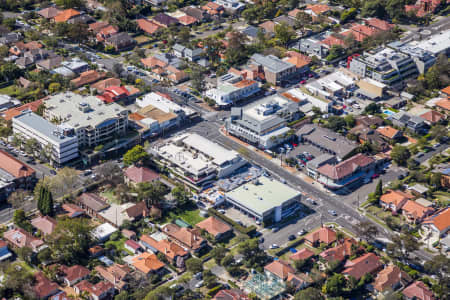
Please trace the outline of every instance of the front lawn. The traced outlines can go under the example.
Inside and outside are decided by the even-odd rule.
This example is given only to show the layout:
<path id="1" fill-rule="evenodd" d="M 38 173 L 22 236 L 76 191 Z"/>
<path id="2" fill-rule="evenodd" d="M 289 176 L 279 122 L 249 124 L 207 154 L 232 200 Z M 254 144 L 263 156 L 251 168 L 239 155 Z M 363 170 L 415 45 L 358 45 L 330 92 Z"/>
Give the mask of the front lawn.
<path id="1" fill-rule="evenodd" d="M 101 191 L 100 196 L 105 198 L 111 203 L 119 203 L 118 199 L 117 198 L 114 193 L 113 189 L 109 189 L 102 192 Z"/>
<path id="2" fill-rule="evenodd" d="M 3 94 L 11 96 L 12 95 L 16 93 L 17 87 L 17 86 L 13 84 L 11 85 L 10 85 L 0 89 L 0 94 Z"/>
<path id="3" fill-rule="evenodd" d="M 206 219 L 199 215 L 200 211 L 198 208 L 194 207 L 189 207 L 187 208 L 173 210 L 169 212 L 162 218 L 160 222 L 162 223 L 166 223 L 173 222 L 177 219 L 180 219 L 187 223 L 188 223 L 192 226 Z"/>

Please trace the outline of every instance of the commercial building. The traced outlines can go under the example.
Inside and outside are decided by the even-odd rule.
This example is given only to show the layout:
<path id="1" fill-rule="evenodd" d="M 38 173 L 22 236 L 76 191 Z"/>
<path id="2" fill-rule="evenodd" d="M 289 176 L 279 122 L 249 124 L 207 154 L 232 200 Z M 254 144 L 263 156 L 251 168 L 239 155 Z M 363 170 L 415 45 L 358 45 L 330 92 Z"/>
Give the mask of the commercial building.
<path id="1" fill-rule="evenodd" d="M 390 48 L 378 48 L 363 53 L 362 55 L 353 57 L 350 63 L 350 71 L 362 77 L 368 77 L 383 83 L 390 85 L 398 83 L 405 79 L 418 74 L 418 72 L 416 64 L 410 56 Z"/>
<path id="2" fill-rule="evenodd" d="M 335 165 L 326 164 L 317 169 L 319 175 L 317 180 L 328 188 L 335 190 L 348 186 L 359 181 L 365 177 L 368 173 L 374 169 L 376 164 L 374 159 L 363 154 L 360 153 L 354 156 Z"/>
<path id="3" fill-rule="evenodd" d="M 52 164 L 56 166 L 60 166 L 78 157 L 78 140 L 73 129 L 62 126 L 55 125 L 32 112 L 25 112 L 12 119 L 13 133 L 25 139 L 35 139 L 41 148 L 48 156 Z"/>
<path id="4" fill-rule="evenodd" d="M 73 129 L 76 134 L 80 148 L 90 148 L 110 141 L 116 137 L 124 136 L 127 132 L 128 120 L 128 111 L 124 108 L 116 103 L 112 103 L 105 105 L 101 100 L 94 96 L 84 96 L 70 92 L 66 92 L 52 96 L 45 101 L 45 110 L 44 115 L 47 120 L 58 120 L 66 127 Z"/>
<path id="5" fill-rule="evenodd" d="M 319 126 L 315 124 L 307 124 L 301 127 L 297 133 L 301 142 L 309 143 L 320 149 L 323 153 L 329 153 L 336 156 L 340 160 L 344 159 L 354 153 L 354 151 L 358 148 L 358 144 L 347 139 L 341 135 L 334 132 L 328 129 Z"/>
<path id="6" fill-rule="evenodd" d="M 16 106 L 20 105 L 21 103 L 20 101 L 11 97 L 7 95 L 2 95 L 4 94 L 0 95 L 0 111 L 8 110 L 9 109 Z"/>
<path id="7" fill-rule="evenodd" d="M 204 137 L 197 134 L 183 134 L 175 137 L 163 144 L 156 145 L 153 149 L 154 154 L 160 157 L 163 163 L 175 173 L 180 176 L 182 180 L 196 188 L 201 187 L 216 178 L 220 178 L 228 176 L 236 170 L 248 163 L 234 151 L 228 150 Z"/>
<path id="8" fill-rule="evenodd" d="M 416 64 L 416 66 L 420 74 L 424 74 L 431 66 L 433 66 L 436 61 L 436 58 L 432 52 L 424 49 L 416 45 L 409 44 L 405 44 L 398 48 L 399 51 L 410 56 Z M 393 46 L 395 42 L 388 45 Z"/>
<path id="9" fill-rule="evenodd" d="M 264 71 L 265 80 L 270 83 L 276 85 L 280 85 L 283 81 L 288 79 L 297 73 L 297 69 L 295 65 L 289 62 L 284 61 L 273 55 L 264 56 L 260 54 L 255 54 L 251 56 L 251 60 L 253 64 L 262 66 Z"/>
<path id="10" fill-rule="evenodd" d="M 298 88 L 293 88 L 280 95 L 294 102 L 298 103 L 300 111 L 306 114 L 312 113 L 312 108 L 315 107 L 319 108 L 321 112 L 326 113 L 331 112 L 333 105 L 333 101 L 322 96 L 313 96 L 311 92 L 307 94 Z"/>
<path id="11" fill-rule="evenodd" d="M 225 193 L 225 198 L 227 202 L 251 216 L 256 220 L 270 223 L 273 222 L 278 222 L 287 217 L 295 213 L 299 208 L 299 204 L 301 197 L 301 193 L 298 191 L 276 180 L 262 176 L 250 183 L 245 184 L 229 192 Z"/>
<path id="12" fill-rule="evenodd" d="M 442 32 L 437 31 L 437 33 L 426 39 L 416 42 L 411 42 L 410 44 L 427 51 L 431 52 L 436 57 L 442 53 L 448 56 L 450 47 L 450 29 Z"/>
<path id="13" fill-rule="evenodd" d="M 219 78 L 217 88 L 210 89 L 205 92 L 205 96 L 215 101 L 217 105 L 222 106 L 228 106 L 238 101 L 251 96 L 260 91 L 259 83 L 253 80 L 242 79 L 242 77 L 229 73 Z"/>
<path id="14" fill-rule="evenodd" d="M 240 138 L 263 149 L 269 149 L 292 137 L 288 133 L 291 129 L 286 126 L 287 122 L 298 119 L 300 115 L 298 108 L 298 104 L 292 101 L 276 95 L 265 98 L 255 103 L 253 103 L 242 108 L 232 108 L 230 118 L 226 120 L 225 127 L 228 133 L 232 135 Z"/>

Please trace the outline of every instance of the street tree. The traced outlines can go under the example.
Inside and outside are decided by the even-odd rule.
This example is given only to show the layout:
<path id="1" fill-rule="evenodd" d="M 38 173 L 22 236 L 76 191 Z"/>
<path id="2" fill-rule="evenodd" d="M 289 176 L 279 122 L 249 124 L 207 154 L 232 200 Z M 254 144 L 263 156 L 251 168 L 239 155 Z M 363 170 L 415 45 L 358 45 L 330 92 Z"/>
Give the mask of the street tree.
<path id="1" fill-rule="evenodd" d="M 281 22 L 283 23 L 275 25 L 275 36 L 278 40 L 282 46 L 287 47 L 287 46 L 292 39 L 293 39 L 295 35 L 295 31 L 285 23 Z"/>
<path id="2" fill-rule="evenodd" d="M 377 198 L 379 200 L 383 193 L 382 184 L 382 180 L 380 179 L 377 184 L 375 192 L 375 195 Z"/>
<path id="3" fill-rule="evenodd" d="M 220 266 L 223 260 L 226 256 L 227 252 L 227 249 L 221 246 L 217 246 L 219 247 L 215 247 L 211 252 L 211 255 L 214 259 L 217 264 Z"/>
<path id="4" fill-rule="evenodd" d="M 343 292 L 346 287 L 346 280 L 343 274 L 338 274 L 336 273 L 330 277 L 323 286 L 322 288 L 322 292 L 327 293 L 325 294 L 335 297 L 340 296 L 344 293 Z"/>
<path id="5" fill-rule="evenodd" d="M 321 291 L 316 288 L 312 287 L 305 288 L 307 289 L 302 290 L 295 295 L 294 300 L 325 300 L 325 298 L 322 294 Z"/>
<path id="6" fill-rule="evenodd" d="M 361 237 L 367 241 L 373 241 L 378 233 L 378 229 L 372 222 L 368 221 L 361 221 L 356 227 L 355 225 L 355 229 Z"/>
<path id="7" fill-rule="evenodd" d="M 405 166 L 407 161 L 410 156 L 411 155 L 409 150 L 407 147 L 397 144 L 393 147 L 393 148 L 391 152 L 391 157 L 398 165 Z"/>
<path id="8" fill-rule="evenodd" d="M 194 274 L 198 273 L 203 271 L 203 263 L 201 259 L 195 258 L 193 257 L 186 260 L 186 266 L 189 271 Z"/>
<path id="9" fill-rule="evenodd" d="M 201 93 L 202 92 L 205 90 L 205 82 L 203 78 L 203 72 L 201 68 L 199 67 L 193 67 L 191 73 L 191 82 L 192 88 Z"/>
<path id="10" fill-rule="evenodd" d="M 16 209 L 20 207 L 24 204 L 25 200 L 25 199 L 29 194 L 28 192 L 22 189 L 17 189 L 9 195 L 7 201 L 11 206 L 12 208 Z"/>

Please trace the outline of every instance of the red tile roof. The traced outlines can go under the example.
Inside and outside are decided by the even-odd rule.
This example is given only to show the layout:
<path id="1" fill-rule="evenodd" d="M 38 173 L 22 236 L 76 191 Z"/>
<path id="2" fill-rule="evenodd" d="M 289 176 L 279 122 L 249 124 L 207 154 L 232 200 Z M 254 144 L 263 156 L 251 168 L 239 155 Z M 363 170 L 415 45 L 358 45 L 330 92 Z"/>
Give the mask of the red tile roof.
<path id="1" fill-rule="evenodd" d="M 322 243 L 328 244 L 332 243 L 336 241 L 336 232 L 331 229 L 327 227 L 321 227 L 321 228 L 305 236 L 305 240 L 306 240 L 313 244 L 317 242 Z"/>
<path id="2" fill-rule="evenodd" d="M 443 93 L 447 95 L 448 96 L 450 96 L 450 86 L 448 86 L 444 88 L 440 91 Z"/>
<path id="3" fill-rule="evenodd" d="M 99 80 L 104 78 L 107 74 L 103 72 L 99 72 L 95 70 L 89 70 L 80 74 L 79 77 L 74 79 L 70 81 L 76 88 L 80 87 L 84 85 L 93 83 Z"/>
<path id="4" fill-rule="evenodd" d="M 150 182 L 155 181 L 153 180 L 159 179 L 159 174 L 156 172 L 150 169 L 145 167 L 141 167 L 131 166 L 125 170 L 124 175 L 130 180 L 135 183 Z"/>
<path id="5" fill-rule="evenodd" d="M 0 165 L 0 169 L 2 169 L 16 178 L 22 178 L 26 177 L 33 176 L 35 175 L 35 171 L 30 167 L 18 160 L 14 157 L 8 153 L 2 150 L 0 150 L 0 159 L 1 163 Z"/>
<path id="6" fill-rule="evenodd" d="M 343 161 L 336 165 L 327 164 L 321 167 L 317 170 L 320 174 L 324 175 L 332 179 L 337 180 L 345 177 L 353 173 L 359 168 L 367 166 L 373 163 L 374 159 L 365 155 L 361 153 L 359 153 L 348 159 Z"/>
<path id="7" fill-rule="evenodd" d="M 292 260 L 305 260 L 310 258 L 315 255 L 315 253 L 307 248 L 303 248 L 298 251 L 290 256 L 289 258 Z"/>
<path id="8" fill-rule="evenodd" d="M 434 296 L 432 292 L 423 282 L 419 281 L 415 281 L 414 283 L 405 288 L 402 292 L 402 294 L 410 299 L 425 300 L 432 300 L 436 299 Z"/>
<path id="9" fill-rule="evenodd" d="M 130 218 L 135 219 L 139 217 L 144 217 L 148 216 L 149 212 L 149 209 L 148 209 L 146 204 L 145 201 L 141 201 L 126 209 L 126 213 Z"/>
<path id="10" fill-rule="evenodd" d="M 190 25 L 195 23 L 199 21 L 197 19 L 193 17 L 188 15 L 185 15 L 178 18 L 178 19 L 181 24 L 186 25 Z"/>
<path id="11" fill-rule="evenodd" d="M 54 7 L 47 7 L 49 8 L 42 9 L 38 11 L 38 14 L 47 19 L 49 19 L 53 18 L 59 14 L 60 12 L 60 10 Z"/>
<path id="12" fill-rule="evenodd" d="M 80 15 L 80 12 L 74 9 L 68 9 L 61 12 L 54 17 L 54 21 L 57 22 L 66 22 L 73 17 Z"/>
<path id="13" fill-rule="evenodd" d="M 31 220 L 31 224 L 45 235 L 50 235 L 54 230 L 57 224 L 56 220 L 48 216 L 40 216 Z"/>
<path id="14" fill-rule="evenodd" d="M 295 269 L 286 262 L 282 260 L 276 260 L 271 263 L 265 266 L 264 269 L 275 275 L 281 279 L 286 280 L 290 272 L 291 273 L 295 273 Z"/>
<path id="15" fill-rule="evenodd" d="M 399 283 L 404 282 L 410 282 L 411 280 L 409 276 L 398 267 L 394 265 L 389 265 L 378 273 L 373 285 L 377 291 L 382 292 L 392 289 Z"/>
<path id="16" fill-rule="evenodd" d="M 35 277 L 36 282 L 33 287 L 33 289 L 38 299 L 45 299 L 50 296 L 56 294 L 59 290 L 59 285 L 49 280 L 42 272 L 38 272 L 34 277 Z"/>
<path id="17" fill-rule="evenodd" d="M 330 7 L 328 5 L 324 4 L 308 4 L 306 8 L 307 10 L 311 10 L 313 12 L 317 15 L 323 14 L 324 13 L 330 10 Z"/>
<path id="18" fill-rule="evenodd" d="M 146 19 L 138 19 L 137 22 L 139 28 L 143 31 L 149 34 L 153 34 L 162 27 L 163 26 L 161 26 L 150 20 Z"/>
<path id="19" fill-rule="evenodd" d="M 132 263 L 135 268 L 145 274 L 147 274 L 151 272 L 157 271 L 161 269 L 165 266 L 165 264 L 159 260 L 155 254 L 151 254 L 147 252 L 145 252 L 137 256 L 132 259 Z"/>
<path id="20" fill-rule="evenodd" d="M 176 258 L 175 257 L 179 256 L 183 257 L 187 255 L 189 253 L 185 250 L 180 246 L 172 242 L 166 241 L 168 240 L 163 240 L 157 241 L 147 235 L 142 235 L 140 239 L 142 242 L 154 248 L 172 260 Z"/>
<path id="21" fill-rule="evenodd" d="M 387 31 L 392 29 L 396 26 L 395 25 L 388 22 L 387 21 L 376 18 L 371 18 L 367 20 L 364 22 L 368 25 L 376 28 L 383 31 Z"/>
<path id="22" fill-rule="evenodd" d="M 167 224 L 162 227 L 162 231 L 169 236 L 184 245 L 192 249 L 192 250 L 196 250 L 202 247 L 205 240 L 200 234 L 198 230 L 187 228 L 181 227 L 175 224 Z"/>
<path id="23" fill-rule="evenodd" d="M 95 83 L 91 85 L 91 88 L 95 88 L 96 89 L 98 93 L 103 93 L 105 89 L 106 89 L 113 86 L 120 86 L 121 84 L 121 80 L 116 78 L 109 78 L 102 80 Z"/>
<path id="24" fill-rule="evenodd" d="M 374 272 L 381 268 L 382 264 L 378 256 L 373 253 L 368 253 L 351 261 L 347 261 L 344 267 L 346 268 L 342 273 L 346 275 L 352 276 L 358 280 L 366 274 Z"/>
<path id="25" fill-rule="evenodd" d="M 86 277 L 90 274 L 90 270 L 83 266 L 79 265 L 73 265 L 75 266 L 67 267 L 62 267 L 61 270 L 64 274 L 64 278 L 70 282 L 76 281 L 82 279 Z"/>
<path id="26" fill-rule="evenodd" d="M 36 112 L 39 106 L 43 103 L 43 99 L 39 99 L 39 100 L 34 101 L 23 105 L 18 107 L 12 108 L 3 112 L 3 118 L 7 121 L 11 120 L 14 117 L 20 115 L 23 111 L 28 110 L 32 110 L 30 111 Z"/>
<path id="27" fill-rule="evenodd" d="M 328 37 L 321 41 L 321 43 L 322 43 L 330 47 L 330 49 L 333 45 L 340 46 L 345 46 L 345 44 L 344 39 L 333 35 L 329 35 Z"/>
<path id="28" fill-rule="evenodd" d="M 450 99 L 444 98 L 443 99 L 436 102 L 435 104 L 436 106 L 448 111 L 450 111 Z"/>
<path id="29" fill-rule="evenodd" d="M 390 139 L 392 139 L 396 137 L 399 133 L 399 130 L 396 129 L 390 126 L 383 126 L 376 129 L 376 131 L 382 135 Z"/>
<path id="30" fill-rule="evenodd" d="M 110 25 L 108 22 L 98 21 L 100 22 L 94 22 L 96 23 L 89 24 L 89 30 L 93 31 L 93 32 L 97 33 L 102 29 Z"/>
<path id="31" fill-rule="evenodd" d="M 4 233 L 3 238 L 17 248 L 28 247 L 32 248 L 33 250 L 37 250 L 38 248 L 44 244 L 44 243 L 41 239 L 36 238 L 22 228 L 17 228 L 15 229 L 11 229 Z"/>
<path id="32" fill-rule="evenodd" d="M 74 204 L 68 203 L 66 203 L 62 205 L 63 211 L 64 209 L 67 213 L 67 217 L 68 216 L 71 218 L 79 216 L 83 214 L 84 214 L 84 210 L 78 206 Z"/>
<path id="33" fill-rule="evenodd" d="M 267 21 L 259 25 L 258 26 L 264 29 L 267 33 L 274 32 L 275 30 L 275 23 L 272 21 Z"/>
<path id="34" fill-rule="evenodd" d="M 428 215 L 430 215 L 434 210 L 434 209 L 430 207 L 426 207 L 420 204 L 415 201 L 408 200 L 404 206 L 402 208 L 403 212 L 407 213 L 409 216 L 415 219 L 421 219 Z"/>
<path id="35" fill-rule="evenodd" d="M 388 204 L 393 204 L 396 206 L 405 201 L 405 200 L 414 199 L 414 195 L 398 190 L 388 190 L 387 192 L 380 197 L 380 201 L 385 203 Z M 397 207 L 397 209 L 401 208 L 402 207 Z"/>
<path id="36" fill-rule="evenodd" d="M 86 280 L 83 280 L 75 286 L 77 289 L 81 291 L 85 291 L 92 295 L 94 295 L 98 297 L 103 294 L 107 292 L 113 292 L 114 290 L 114 285 L 109 282 L 103 281 L 101 281 L 94 285 Z"/>
<path id="37" fill-rule="evenodd" d="M 196 224 L 196 226 L 207 231 L 210 234 L 215 237 L 219 235 L 219 234 L 223 234 L 233 229 L 230 226 L 222 221 L 215 217 L 212 216 Z"/>
<path id="38" fill-rule="evenodd" d="M 109 207 L 109 205 L 103 198 L 96 194 L 90 193 L 83 193 L 83 194 L 79 196 L 78 201 L 83 205 L 97 212 Z"/>
<path id="39" fill-rule="evenodd" d="M 423 223 L 424 224 L 433 224 L 440 232 L 444 232 L 450 228 L 450 208 L 444 208 L 426 219 Z"/>
<path id="40" fill-rule="evenodd" d="M 326 250 L 319 254 L 319 256 L 329 262 L 334 261 L 343 261 L 347 256 L 351 256 L 352 254 L 352 246 L 357 244 L 355 240 L 350 238 L 346 238 L 343 243 L 338 244 L 337 246 Z"/>
<path id="41" fill-rule="evenodd" d="M 445 119 L 445 115 L 436 111 L 432 110 L 431 110 L 419 116 L 426 120 L 430 122 L 432 124 L 434 124 L 444 119 Z"/>
<path id="42" fill-rule="evenodd" d="M 213 300 L 250 300 L 250 299 L 245 293 L 240 290 L 236 289 L 232 290 L 221 290 L 214 296 Z"/>
<path id="43" fill-rule="evenodd" d="M 125 243 L 125 245 L 126 245 L 136 251 L 137 250 L 141 248 L 141 246 L 135 241 L 131 240 L 127 240 Z"/>

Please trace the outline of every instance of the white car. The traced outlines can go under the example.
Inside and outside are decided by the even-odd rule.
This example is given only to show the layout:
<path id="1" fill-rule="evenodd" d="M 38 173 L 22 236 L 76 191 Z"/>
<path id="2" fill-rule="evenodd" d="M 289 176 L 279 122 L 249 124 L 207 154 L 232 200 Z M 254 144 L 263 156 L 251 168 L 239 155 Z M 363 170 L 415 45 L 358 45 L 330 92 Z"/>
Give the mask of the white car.
<path id="1" fill-rule="evenodd" d="M 301 230 L 297 233 L 300 237 L 301 236 L 307 233 L 306 230 L 302 229 L 303 230 Z"/>
<path id="2" fill-rule="evenodd" d="M 276 244 L 272 244 L 270 247 L 270 249 L 276 249 L 280 247 Z"/>
<path id="3" fill-rule="evenodd" d="M 199 288 L 203 286 L 204 281 L 202 280 L 200 281 L 199 282 L 195 284 L 195 288 Z"/>

